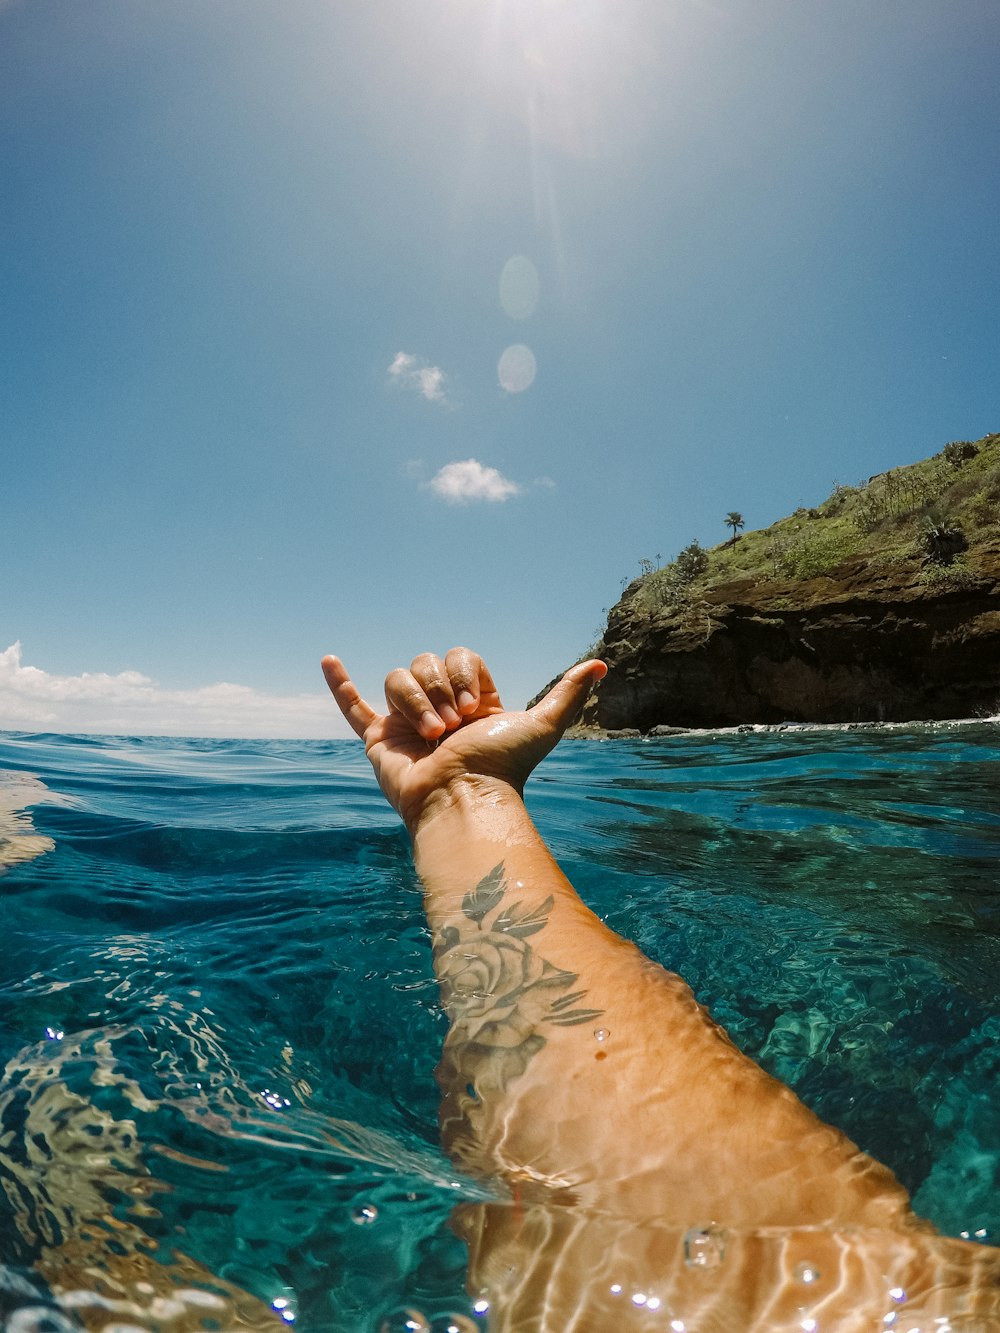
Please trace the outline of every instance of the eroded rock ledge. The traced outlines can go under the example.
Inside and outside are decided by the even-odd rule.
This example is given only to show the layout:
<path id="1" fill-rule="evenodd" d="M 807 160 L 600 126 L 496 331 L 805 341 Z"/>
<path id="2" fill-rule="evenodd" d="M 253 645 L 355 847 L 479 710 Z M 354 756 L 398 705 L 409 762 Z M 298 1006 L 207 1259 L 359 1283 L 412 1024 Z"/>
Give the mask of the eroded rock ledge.
<path id="1" fill-rule="evenodd" d="M 919 559 L 872 567 L 864 556 L 849 559 L 825 576 L 805 581 L 736 581 L 716 585 L 694 604 L 653 614 L 639 608 L 631 588 L 611 611 L 602 654 L 610 670 L 585 707 L 579 722 L 584 729 L 652 731 L 656 727 L 699 728 L 789 722 L 904 722 L 994 715 L 1000 706 L 1000 543 L 1000 539 L 971 551 L 961 579 L 928 579 Z"/>

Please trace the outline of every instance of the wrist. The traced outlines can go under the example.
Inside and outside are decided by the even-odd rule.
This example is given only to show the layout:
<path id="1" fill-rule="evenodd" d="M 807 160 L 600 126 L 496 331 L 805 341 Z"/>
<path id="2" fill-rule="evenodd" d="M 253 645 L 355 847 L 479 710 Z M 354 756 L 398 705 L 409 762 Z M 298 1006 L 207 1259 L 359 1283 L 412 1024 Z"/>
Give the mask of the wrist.
<path id="1" fill-rule="evenodd" d="M 436 841 L 439 834 L 450 838 L 460 826 L 467 832 L 473 830 L 487 836 L 494 833 L 501 837 L 507 825 L 528 820 L 521 787 L 512 781 L 498 777 L 479 774 L 463 773 L 434 789 L 416 811 L 403 815 L 416 854 L 420 842 Z"/>

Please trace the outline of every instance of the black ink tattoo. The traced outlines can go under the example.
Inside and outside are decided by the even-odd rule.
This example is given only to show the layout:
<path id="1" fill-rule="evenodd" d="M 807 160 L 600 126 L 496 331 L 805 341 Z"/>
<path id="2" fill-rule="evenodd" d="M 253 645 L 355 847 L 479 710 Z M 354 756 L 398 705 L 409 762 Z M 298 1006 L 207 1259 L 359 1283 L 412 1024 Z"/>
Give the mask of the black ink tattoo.
<path id="1" fill-rule="evenodd" d="M 523 1073 L 532 1057 L 546 1044 L 545 1026 L 569 1027 L 598 1019 L 604 1011 L 581 1006 L 587 991 L 574 988 L 578 974 L 558 968 L 540 956 L 527 939 L 544 929 L 555 901 L 551 896 L 532 906 L 519 899 L 505 902 L 508 890 L 501 861 L 463 899 L 462 911 L 470 926 L 447 925 L 436 934 L 433 951 L 443 1002 L 451 1022 L 438 1075 L 450 1103 L 449 1111 L 468 1124 L 476 1104 L 504 1091 L 511 1080 Z"/>

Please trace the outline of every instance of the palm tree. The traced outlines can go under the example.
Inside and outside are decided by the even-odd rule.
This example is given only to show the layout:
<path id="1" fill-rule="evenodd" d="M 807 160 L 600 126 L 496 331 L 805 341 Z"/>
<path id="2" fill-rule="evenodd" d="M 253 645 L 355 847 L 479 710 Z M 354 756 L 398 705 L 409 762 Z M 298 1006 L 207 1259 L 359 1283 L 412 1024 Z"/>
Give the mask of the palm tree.
<path id="1" fill-rule="evenodd" d="M 737 541 L 738 535 L 738 530 L 744 527 L 744 520 L 741 514 L 737 511 L 730 511 L 723 521 L 734 530 L 732 539 L 733 545 Z"/>

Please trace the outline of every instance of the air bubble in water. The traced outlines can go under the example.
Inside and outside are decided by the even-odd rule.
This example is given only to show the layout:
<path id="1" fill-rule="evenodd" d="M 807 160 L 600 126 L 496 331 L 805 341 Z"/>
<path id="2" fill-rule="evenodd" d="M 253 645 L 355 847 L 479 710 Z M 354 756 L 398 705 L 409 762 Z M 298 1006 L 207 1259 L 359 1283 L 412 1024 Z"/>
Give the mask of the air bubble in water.
<path id="1" fill-rule="evenodd" d="M 712 1224 L 702 1227 L 691 1228 L 684 1236 L 684 1261 L 687 1267 L 713 1268 L 719 1266 L 725 1257 L 726 1233 L 724 1229 Z"/>
<path id="2" fill-rule="evenodd" d="M 431 1333 L 431 1327 L 424 1315 L 419 1310 L 409 1307 L 398 1309 L 387 1316 L 379 1326 L 379 1333 Z"/>
<path id="3" fill-rule="evenodd" d="M 599 1028 L 594 1031 L 594 1038 L 600 1043 L 605 1042 L 610 1036 L 610 1030 L 603 1028 Z"/>
<path id="4" fill-rule="evenodd" d="M 465 1315 L 457 1314 L 437 1315 L 431 1322 L 431 1333 L 479 1333 L 479 1328 L 472 1319 Z"/>
<path id="5" fill-rule="evenodd" d="M 377 1219 L 378 1213 L 377 1209 L 374 1204 L 366 1203 L 354 1208 L 351 1213 L 351 1218 L 354 1223 L 358 1225 L 365 1225 L 373 1223 Z"/>
<path id="6" fill-rule="evenodd" d="M 797 1265 L 794 1270 L 794 1277 L 799 1281 L 808 1285 L 816 1283 L 820 1277 L 820 1272 L 812 1263 L 804 1262 Z"/>

